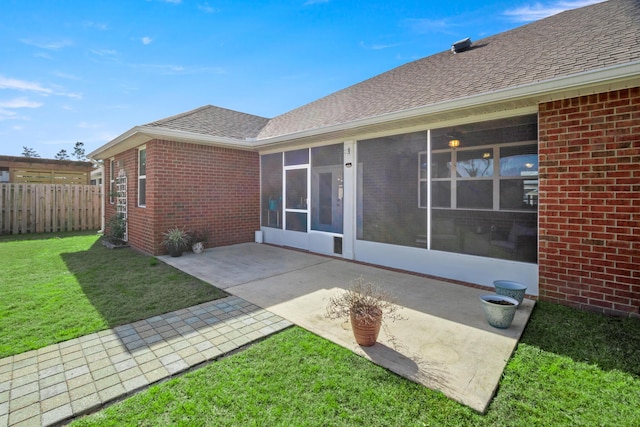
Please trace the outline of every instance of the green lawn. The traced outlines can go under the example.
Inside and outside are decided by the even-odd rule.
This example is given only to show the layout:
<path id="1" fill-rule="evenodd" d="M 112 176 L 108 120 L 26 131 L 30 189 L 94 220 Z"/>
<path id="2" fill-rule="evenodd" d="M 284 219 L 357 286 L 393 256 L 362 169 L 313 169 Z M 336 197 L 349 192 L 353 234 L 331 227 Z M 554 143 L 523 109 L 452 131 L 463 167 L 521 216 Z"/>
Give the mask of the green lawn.
<path id="1" fill-rule="evenodd" d="M 84 335 L 101 330 L 219 298 L 226 295 L 221 291 L 148 256 L 143 255 L 130 249 L 111 250 L 104 247 L 95 233 L 71 233 L 50 235 L 0 236 L 0 332 L 0 358 Z"/>
<path id="2" fill-rule="evenodd" d="M 182 376 L 160 384 L 90 416 L 76 420 L 74 425 L 120 425 L 311 426 L 426 426 L 640 426 L 640 320 L 611 318 L 539 301 L 513 357 L 509 360 L 497 393 L 485 416 L 478 413 L 438 393 L 406 380 L 298 327 L 290 328 L 243 351 Z M 224 296 L 222 292 L 151 257 L 128 250 L 108 250 L 101 245 L 96 235 L 84 233 L 49 236 L 0 237 L 0 356 L 6 356 Z"/>
<path id="3" fill-rule="evenodd" d="M 481 415 L 433 391 L 399 377 L 332 343 L 297 327 L 286 330 L 239 353 L 173 380 L 153 386 L 148 390 L 90 416 L 76 420 L 73 426 L 158 426 L 162 425 L 215 426 L 563 426 L 640 426 L 640 322 L 632 319 L 615 319 L 545 303 L 538 303 L 520 344 L 507 366 L 497 394 L 486 415 Z"/>

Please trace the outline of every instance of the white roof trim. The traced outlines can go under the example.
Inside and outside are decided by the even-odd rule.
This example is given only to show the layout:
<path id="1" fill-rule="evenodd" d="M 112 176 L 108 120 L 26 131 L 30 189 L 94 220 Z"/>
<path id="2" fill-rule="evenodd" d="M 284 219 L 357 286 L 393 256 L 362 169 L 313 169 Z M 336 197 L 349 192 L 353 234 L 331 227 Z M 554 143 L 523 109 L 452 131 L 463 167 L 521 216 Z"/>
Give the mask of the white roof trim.
<path id="1" fill-rule="evenodd" d="M 164 139 L 174 141 L 199 144 L 204 145 L 214 145 L 245 150 L 253 150 L 253 142 L 239 139 L 221 137 L 217 137 L 196 133 L 158 127 L 142 126 L 136 126 L 93 152 L 89 153 L 88 157 L 92 158 L 103 159 L 128 149 L 140 146 L 153 139 Z"/>
<path id="2" fill-rule="evenodd" d="M 277 136 L 256 141 L 255 146 L 260 147 L 288 140 L 302 138 L 324 133 L 333 132 L 385 122 L 390 122 L 454 110 L 471 108 L 482 105 L 519 100 L 530 98 L 534 104 L 545 101 L 562 98 L 552 96 L 559 92 L 575 91 L 580 88 L 587 88 L 605 83 L 610 84 L 616 81 L 635 78 L 635 86 L 640 72 L 640 61 L 554 79 L 505 89 L 496 91 L 442 102 L 391 113 L 366 118 L 337 125 L 330 126 L 284 135 Z"/>
<path id="3" fill-rule="evenodd" d="M 496 91 L 437 103 L 401 111 L 384 114 L 335 125 L 312 129 L 258 140 L 243 140 L 234 138 L 218 137 L 160 127 L 136 126 L 88 155 L 91 158 L 103 159 L 123 151 L 143 144 L 152 139 L 165 139 L 191 143 L 220 146 L 245 150 L 251 150 L 289 141 L 388 122 L 398 121 L 450 111 L 468 109 L 484 105 L 497 104 L 518 101 L 526 101 L 534 105 L 541 102 L 594 93 L 598 90 L 606 90 L 615 84 L 630 82 L 630 86 L 637 86 L 640 73 L 640 60 L 630 63 L 529 84 Z"/>

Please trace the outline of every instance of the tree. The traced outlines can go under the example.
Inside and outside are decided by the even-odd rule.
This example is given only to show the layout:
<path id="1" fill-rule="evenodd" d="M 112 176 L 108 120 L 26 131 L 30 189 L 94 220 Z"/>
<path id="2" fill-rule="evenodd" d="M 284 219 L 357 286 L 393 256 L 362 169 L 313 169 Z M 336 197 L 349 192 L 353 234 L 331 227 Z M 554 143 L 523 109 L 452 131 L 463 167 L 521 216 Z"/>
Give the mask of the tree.
<path id="1" fill-rule="evenodd" d="M 67 151 L 65 149 L 61 149 L 55 156 L 55 159 L 58 160 L 68 160 L 70 159 L 68 153 L 67 155 Z"/>
<path id="2" fill-rule="evenodd" d="M 85 151 L 83 142 L 76 142 L 75 146 L 74 147 L 73 156 L 78 160 L 85 161 L 86 159 Z"/>
<path id="3" fill-rule="evenodd" d="M 40 158 L 40 156 L 34 149 L 24 146 L 23 147 L 23 151 L 22 155 L 25 157 L 30 158 Z"/>

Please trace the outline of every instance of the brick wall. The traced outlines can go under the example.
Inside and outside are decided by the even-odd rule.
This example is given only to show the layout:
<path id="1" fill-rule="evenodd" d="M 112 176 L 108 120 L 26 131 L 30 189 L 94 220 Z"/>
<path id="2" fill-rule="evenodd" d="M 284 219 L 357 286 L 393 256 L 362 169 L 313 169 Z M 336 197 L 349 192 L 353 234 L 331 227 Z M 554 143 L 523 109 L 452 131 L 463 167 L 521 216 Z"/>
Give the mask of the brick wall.
<path id="1" fill-rule="evenodd" d="M 147 158 L 146 207 L 137 207 L 137 149 L 129 150 L 116 156 L 116 160 L 123 160 L 128 179 L 128 199 L 129 243 L 138 250 L 152 254 L 162 254 L 167 252 L 161 245 L 163 231 L 173 227 L 208 232 L 209 238 L 206 247 L 221 246 L 253 241 L 254 231 L 259 229 L 259 157 L 257 153 L 230 149 L 160 140 L 154 140 L 146 144 Z M 106 221 L 115 214 L 115 205 L 110 205 L 107 194 Z M 109 170 L 106 162 L 105 183 L 108 189 Z"/>
<path id="2" fill-rule="evenodd" d="M 607 313 L 639 316 L 640 308 L 640 87 L 540 104 L 539 109 L 540 202 L 539 215 L 540 239 L 539 248 L 540 298 L 575 307 Z"/>

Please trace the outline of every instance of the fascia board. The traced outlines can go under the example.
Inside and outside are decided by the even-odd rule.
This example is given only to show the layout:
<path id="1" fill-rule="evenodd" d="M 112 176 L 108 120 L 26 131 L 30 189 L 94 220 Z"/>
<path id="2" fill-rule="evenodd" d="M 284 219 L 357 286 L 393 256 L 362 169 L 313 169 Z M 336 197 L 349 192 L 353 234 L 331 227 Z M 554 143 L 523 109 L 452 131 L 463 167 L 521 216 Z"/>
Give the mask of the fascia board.
<path id="1" fill-rule="evenodd" d="M 554 99 L 553 94 L 574 92 L 580 89 L 586 90 L 590 88 L 622 81 L 630 81 L 637 85 L 640 74 L 640 61 L 631 63 L 554 79 L 505 89 L 473 96 L 460 98 L 457 99 L 371 117 L 346 123 L 257 140 L 253 145 L 257 148 L 302 138 L 314 136 L 325 133 L 338 132 L 355 128 L 360 128 L 380 123 L 398 121 L 450 111 L 474 108 L 483 105 L 505 103 L 516 101 L 528 100 L 533 105 L 548 100 Z"/>
<path id="2" fill-rule="evenodd" d="M 86 157 L 97 160 L 101 160 L 109 158 L 118 153 L 122 151 L 119 146 L 137 135 L 139 127 L 135 127 L 120 135 L 106 144 L 91 152 Z"/>
<path id="3" fill-rule="evenodd" d="M 253 150 L 253 142 L 251 141 L 233 138 L 205 135 L 197 133 L 157 127 L 139 127 L 141 133 L 150 137 L 150 139 L 167 139 L 173 141 L 211 145 L 247 150 Z"/>
<path id="4" fill-rule="evenodd" d="M 518 101 L 534 105 L 538 103 L 565 97 L 578 96 L 597 89 L 602 90 L 615 84 L 629 82 L 633 85 L 637 85 L 640 74 L 640 60 L 630 63 L 529 84 L 409 109 L 366 118 L 345 123 L 257 140 L 244 140 L 232 138 L 210 136 L 196 133 L 157 127 L 136 126 L 97 150 L 90 153 L 88 158 L 104 159 L 123 151 L 142 144 L 152 139 L 165 139 L 198 144 L 211 145 L 244 150 L 253 150 L 296 140 L 380 124 L 413 119 L 426 116 L 459 110 L 467 110 L 482 106 Z"/>
<path id="5" fill-rule="evenodd" d="M 88 154 L 88 158 L 93 158 L 98 160 L 109 158 L 116 154 L 141 145 L 153 139 L 164 139 L 174 141 L 192 143 L 203 145 L 214 145 L 223 147 L 240 149 L 245 150 L 253 150 L 252 142 L 229 138 L 208 136 L 196 133 L 157 127 L 136 126 L 98 149 Z"/>

